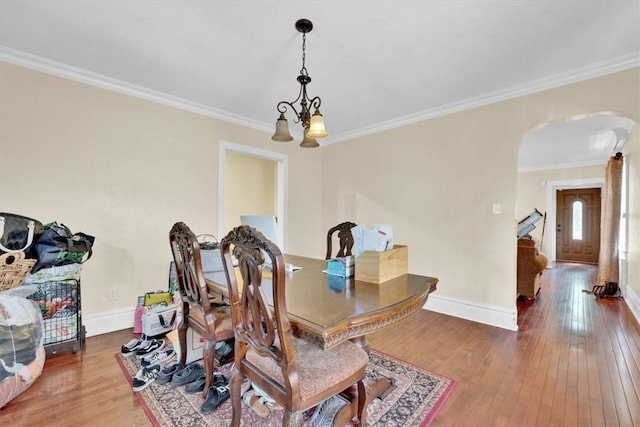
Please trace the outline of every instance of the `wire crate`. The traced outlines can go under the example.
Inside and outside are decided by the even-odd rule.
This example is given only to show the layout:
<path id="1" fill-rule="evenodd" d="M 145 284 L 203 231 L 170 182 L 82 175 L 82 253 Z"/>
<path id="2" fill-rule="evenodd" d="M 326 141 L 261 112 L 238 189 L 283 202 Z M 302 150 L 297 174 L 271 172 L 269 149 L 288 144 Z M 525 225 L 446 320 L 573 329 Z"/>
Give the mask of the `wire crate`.
<path id="1" fill-rule="evenodd" d="M 85 333 L 81 318 L 80 297 L 80 281 L 73 280 L 56 281 L 37 283 L 37 291 L 29 297 L 36 302 L 42 314 L 43 320 L 43 343 L 48 355 L 55 354 L 66 348 L 70 348 L 73 353 L 77 352 L 83 345 Z"/>

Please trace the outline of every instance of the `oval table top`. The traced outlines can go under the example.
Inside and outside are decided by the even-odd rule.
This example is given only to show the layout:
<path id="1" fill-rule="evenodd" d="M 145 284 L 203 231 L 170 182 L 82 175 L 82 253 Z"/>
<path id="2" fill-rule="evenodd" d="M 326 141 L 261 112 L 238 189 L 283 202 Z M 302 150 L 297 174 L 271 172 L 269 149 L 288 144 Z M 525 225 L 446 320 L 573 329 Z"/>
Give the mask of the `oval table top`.
<path id="1" fill-rule="evenodd" d="M 324 349 L 328 349 L 346 340 L 360 337 L 395 323 L 411 315 L 424 306 L 430 293 L 436 290 L 438 279 L 431 277 L 412 274 L 404 274 L 381 284 L 372 283 L 330 275 L 323 272 L 327 261 L 292 255 L 285 255 L 286 262 L 302 268 L 298 271 L 286 272 L 286 292 L 287 312 L 295 335 L 315 343 Z M 226 279 L 224 271 L 205 274 L 210 289 L 226 293 Z M 264 271 L 262 285 L 265 296 L 271 304 L 271 294 L 270 275 Z"/>

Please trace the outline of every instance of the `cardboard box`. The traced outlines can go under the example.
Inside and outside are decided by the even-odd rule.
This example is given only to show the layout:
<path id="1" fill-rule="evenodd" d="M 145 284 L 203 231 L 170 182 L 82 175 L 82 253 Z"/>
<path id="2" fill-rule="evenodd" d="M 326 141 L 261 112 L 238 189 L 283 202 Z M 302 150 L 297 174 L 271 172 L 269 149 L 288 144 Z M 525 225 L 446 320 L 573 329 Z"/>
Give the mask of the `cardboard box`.
<path id="1" fill-rule="evenodd" d="M 203 356 L 204 339 L 190 328 L 188 327 L 186 339 L 187 346 L 186 363 L 190 363 L 194 361 L 201 360 Z M 177 330 L 172 330 L 166 337 L 171 341 L 176 354 L 180 355 L 180 347 Z"/>
<path id="2" fill-rule="evenodd" d="M 391 250 L 378 252 L 374 251 L 366 251 L 356 258 L 355 263 L 355 279 L 362 281 L 379 284 L 383 283 L 394 278 L 408 273 L 408 247 L 404 245 L 395 245 Z"/>

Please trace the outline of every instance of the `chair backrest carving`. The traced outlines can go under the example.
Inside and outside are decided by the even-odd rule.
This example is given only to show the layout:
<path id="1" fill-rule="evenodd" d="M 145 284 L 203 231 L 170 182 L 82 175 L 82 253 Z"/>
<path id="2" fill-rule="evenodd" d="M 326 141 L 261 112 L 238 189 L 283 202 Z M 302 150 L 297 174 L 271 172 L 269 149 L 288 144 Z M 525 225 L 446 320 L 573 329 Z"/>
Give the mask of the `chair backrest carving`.
<path id="1" fill-rule="evenodd" d="M 336 257 L 351 256 L 354 243 L 353 236 L 351 232 L 352 228 L 358 226 L 355 223 L 347 221 L 332 227 L 327 234 L 327 250 L 325 258 L 326 260 L 332 258 L 332 245 L 333 235 L 337 230 L 337 234 L 339 241 L 339 248 Z"/>
<path id="2" fill-rule="evenodd" d="M 195 235 L 187 225 L 182 222 L 175 223 L 170 232 L 170 242 L 174 260 L 180 293 L 184 304 L 191 306 L 200 306 L 205 316 L 210 314 L 211 310 L 207 288 L 202 269 L 201 257 L 199 244 Z M 188 307 L 185 307 L 185 312 L 188 313 Z"/>
<path id="3" fill-rule="evenodd" d="M 221 242 L 223 261 L 228 283 L 236 341 L 236 360 L 244 358 L 248 347 L 263 356 L 272 358 L 281 369 L 285 388 L 278 387 L 281 394 L 291 396 L 299 393 L 295 368 L 295 353 L 292 340 L 293 332 L 288 319 L 285 295 L 286 272 L 284 258 L 279 248 L 253 227 L 242 225 L 231 230 Z M 231 254 L 237 259 L 242 292 L 241 294 L 232 259 Z M 265 268 L 265 256 L 271 260 L 271 266 Z M 271 308 L 267 297 L 270 293 L 272 304 Z M 272 289 L 267 289 L 270 282 Z M 272 276 L 270 281 L 267 275 Z"/>

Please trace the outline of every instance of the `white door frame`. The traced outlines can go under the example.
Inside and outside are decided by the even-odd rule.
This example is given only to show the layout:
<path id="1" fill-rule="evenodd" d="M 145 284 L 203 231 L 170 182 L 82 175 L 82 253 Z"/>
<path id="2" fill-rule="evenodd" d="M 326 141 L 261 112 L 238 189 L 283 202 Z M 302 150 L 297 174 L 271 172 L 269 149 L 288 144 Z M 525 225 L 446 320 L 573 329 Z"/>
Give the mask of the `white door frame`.
<path id="1" fill-rule="evenodd" d="M 225 236 L 228 230 L 224 230 L 224 204 L 225 184 L 224 180 L 225 172 L 225 159 L 227 151 L 275 161 L 277 166 L 277 177 L 276 204 L 278 223 L 278 231 L 283 252 L 286 252 L 286 234 L 287 214 L 286 209 L 288 197 L 287 189 L 288 175 L 288 156 L 284 154 L 269 151 L 224 141 L 220 141 L 219 145 L 218 166 L 218 236 Z"/>

